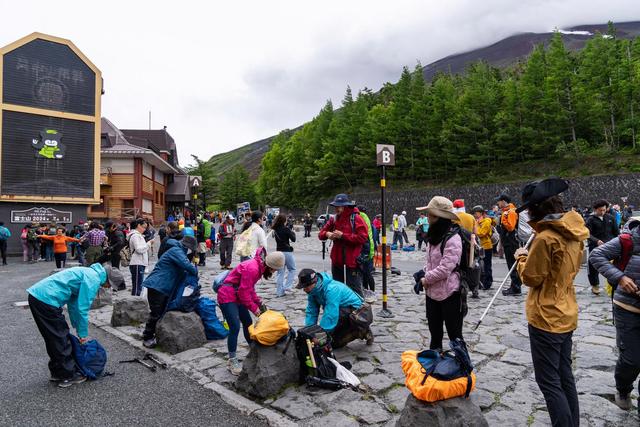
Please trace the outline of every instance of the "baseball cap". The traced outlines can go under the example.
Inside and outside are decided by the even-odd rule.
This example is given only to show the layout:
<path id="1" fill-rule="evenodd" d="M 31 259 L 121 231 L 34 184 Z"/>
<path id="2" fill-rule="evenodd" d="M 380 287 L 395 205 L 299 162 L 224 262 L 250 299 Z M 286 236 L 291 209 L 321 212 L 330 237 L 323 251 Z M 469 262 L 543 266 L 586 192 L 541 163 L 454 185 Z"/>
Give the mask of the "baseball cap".
<path id="1" fill-rule="evenodd" d="M 297 289 L 302 289 L 316 282 L 317 280 L 317 273 L 312 269 L 306 268 L 302 269 L 298 275 L 298 283 L 296 286 Z"/>

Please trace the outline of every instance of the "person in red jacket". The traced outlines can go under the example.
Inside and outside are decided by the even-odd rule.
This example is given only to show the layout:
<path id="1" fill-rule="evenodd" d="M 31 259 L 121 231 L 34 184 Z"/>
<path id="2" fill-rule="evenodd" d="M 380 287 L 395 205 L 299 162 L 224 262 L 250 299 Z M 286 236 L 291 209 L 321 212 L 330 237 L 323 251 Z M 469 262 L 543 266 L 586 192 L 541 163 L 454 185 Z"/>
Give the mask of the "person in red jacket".
<path id="1" fill-rule="evenodd" d="M 325 224 L 318 236 L 321 241 L 332 240 L 333 243 L 330 256 L 331 260 L 331 270 L 333 279 L 346 284 L 356 293 L 363 296 L 361 271 L 358 267 L 358 257 L 361 252 L 363 244 L 368 240 L 368 227 L 362 218 L 354 212 L 354 204 L 346 194 L 338 194 L 330 204 L 335 208 L 336 216 Z"/>

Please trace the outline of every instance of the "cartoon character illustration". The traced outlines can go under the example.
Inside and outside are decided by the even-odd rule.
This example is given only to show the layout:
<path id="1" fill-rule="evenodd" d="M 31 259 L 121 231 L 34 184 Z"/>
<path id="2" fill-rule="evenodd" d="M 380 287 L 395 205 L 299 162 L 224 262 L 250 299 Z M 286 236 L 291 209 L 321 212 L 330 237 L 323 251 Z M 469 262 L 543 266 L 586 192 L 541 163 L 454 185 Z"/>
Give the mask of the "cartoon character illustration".
<path id="1" fill-rule="evenodd" d="M 32 139 L 32 147 L 36 150 L 35 157 L 42 157 L 50 159 L 63 159 L 65 152 L 65 147 L 61 141 L 63 134 L 53 129 L 46 129 L 40 132 L 40 139 Z"/>

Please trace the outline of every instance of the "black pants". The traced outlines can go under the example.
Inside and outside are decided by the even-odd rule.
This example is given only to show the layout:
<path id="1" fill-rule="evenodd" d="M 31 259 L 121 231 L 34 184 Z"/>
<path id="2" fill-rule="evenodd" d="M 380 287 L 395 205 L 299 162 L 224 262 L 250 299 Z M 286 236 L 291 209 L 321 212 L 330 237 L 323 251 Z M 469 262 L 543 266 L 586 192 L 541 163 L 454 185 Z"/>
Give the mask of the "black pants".
<path id="1" fill-rule="evenodd" d="M 622 395 L 626 395 L 632 391 L 633 383 L 640 373 L 640 314 L 631 312 L 620 307 L 614 304 L 613 308 L 616 331 L 616 340 L 619 351 L 619 355 L 615 369 L 615 374 L 616 388 Z"/>
<path id="2" fill-rule="evenodd" d="M 305 232 L 304 237 L 310 237 L 311 235 L 311 226 L 305 226 L 304 228 Z"/>
<path id="3" fill-rule="evenodd" d="M 144 340 L 150 339 L 155 336 L 156 326 L 158 322 L 164 314 L 170 297 L 152 288 L 147 288 L 147 295 L 150 311 L 143 335 Z"/>
<path id="4" fill-rule="evenodd" d="M 331 269 L 332 273 L 332 278 L 340 282 L 344 283 L 360 296 L 364 296 L 362 286 L 362 274 L 359 268 L 351 268 L 347 267 L 346 272 L 347 276 L 345 281 L 344 272 L 344 267 L 332 265 Z"/>
<path id="5" fill-rule="evenodd" d="M 405 229 L 402 230 L 402 235 L 406 243 L 409 244 L 409 241 L 407 233 Z"/>
<path id="6" fill-rule="evenodd" d="M 230 266 L 232 262 L 233 248 L 234 243 L 232 238 L 221 238 L 220 241 L 220 265 L 223 267 Z"/>
<path id="7" fill-rule="evenodd" d="M 7 250 L 7 241 L 5 240 L 0 240 L 0 254 L 2 258 L 3 265 L 5 265 L 7 264 L 6 260 Z"/>
<path id="8" fill-rule="evenodd" d="M 345 346 L 356 339 L 365 339 L 367 333 L 370 329 L 368 328 L 364 330 L 354 325 L 350 318 L 350 313 L 354 310 L 350 307 L 341 307 L 340 310 L 338 323 L 335 328 L 331 333 L 332 342 L 331 343 L 333 348 L 340 348 Z"/>
<path id="9" fill-rule="evenodd" d="M 363 281 L 363 288 L 375 292 L 375 281 L 373 277 L 374 266 L 373 265 L 373 261 L 372 259 L 359 266 L 361 270 Z"/>
<path id="10" fill-rule="evenodd" d="M 597 269 L 590 263 L 592 262 L 588 262 L 588 279 L 591 286 L 599 287 L 599 273 Z M 589 251 L 591 252 L 595 247 L 591 248 L 590 246 Z"/>
<path id="11" fill-rule="evenodd" d="M 483 264 L 483 268 L 481 282 L 485 290 L 491 288 L 493 282 L 492 267 L 492 249 L 485 249 L 484 252 Z"/>
<path id="12" fill-rule="evenodd" d="M 113 268 L 115 268 L 119 269 L 120 267 L 121 260 L 120 251 L 122 249 L 120 249 L 115 248 L 118 250 L 114 250 L 110 255 L 110 261 Z"/>
<path id="13" fill-rule="evenodd" d="M 580 421 L 578 396 L 571 367 L 572 337 L 573 332 L 563 333 L 551 333 L 528 325 L 532 357 L 536 381 L 544 397 L 551 420 L 553 426 L 579 426 Z"/>
<path id="14" fill-rule="evenodd" d="M 514 254 L 518 246 L 509 245 L 504 247 L 505 258 L 507 263 L 507 266 L 510 270 L 515 262 Z M 515 269 L 510 273 L 511 283 L 511 289 L 518 292 L 521 292 L 521 286 L 522 284 L 516 269 Z"/>
<path id="15" fill-rule="evenodd" d="M 462 333 L 463 321 L 463 314 L 461 310 L 460 292 L 455 292 L 443 301 L 436 301 L 426 296 L 426 313 L 428 325 L 431 337 L 430 344 L 430 349 L 442 349 L 442 342 L 444 333 L 443 328 L 443 322 L 446 328 L 449 340 L 453 340 L 457 338 L 463 339 Z"/>
<path id="16" fill-rule="evenodd" d="M 67 253 L 66 252 L 64 253 L 54 253 L 54 257 L 56 264 L 56 268 L 60 269 L 65 267 L 67 257 Z"/>
<path id="17" fill-rule="evenodd" d="M 142 284 L 144 279 L 145 267 L 144 265 L 130 265 L 129 268 L 131 274 L 132 282 L 131 295 L 136 296 L 140 296 L 142 289 Z"/>
<path id="18" fill-rule="evenodd" d="M 52 376 L 61 379 L 68 379 L 72 378 L 76 370 L 76 365 L 72 355 L 72 348 L 69 328 L 64 316 L 62 308 L 57 308 L 42 302 L 29 294 L 28 301 L 30 309 L 36 324 L 45 342 L 47 353 L 50 359 L 48 366 Z"/>

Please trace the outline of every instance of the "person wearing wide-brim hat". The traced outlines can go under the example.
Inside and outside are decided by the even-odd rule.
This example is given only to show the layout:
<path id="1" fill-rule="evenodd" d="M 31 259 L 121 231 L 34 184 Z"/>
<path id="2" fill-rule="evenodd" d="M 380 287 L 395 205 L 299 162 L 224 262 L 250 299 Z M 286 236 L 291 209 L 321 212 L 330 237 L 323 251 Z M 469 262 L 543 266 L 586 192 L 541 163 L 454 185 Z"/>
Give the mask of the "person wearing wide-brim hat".
<path id="1" fill-rule="evenodd" d="M 463 339 L 462 330 L 464 314 L 461 309 L 460 278 L 458 273 L 454 271 L 460 262 L 462 253 L 462 241 L 459 233 L 460 227 L 453 222 L 458 218 L 454 212 L 452 202 L 447 198 L 440 196 L 434 196 L 427 206 L 416 208 L 427 212 L 429 229 L 425 237 L 427 248 L 424 275 L 420 282 L 426 293 L 426 313 L 429 330 L 431 335 L 430 348 L 435 350 L 442 349 L 443 329 L 443 322 L 446 327 L 447 333 L 450 340 L 458 338 Z"/>
<path id="2" fill-rule="evenodd" d="M 578 397 L 571 366 L 572 360 L 572 335 L 577 326 L 578 309 L 573 281 L 580 269 L 584 245 L 589 233 L 580 214 L 573 211 L 565 212 L 562 201 L 558 195 L 568 189 L 568 182 L 558 178 L 551 178 L 542 181 L 530 183 L 524 187 L 522 194 L 523 204 L 516 211 L 528 210 L 531 224 L 536 234 L 530 249 L 520 248 L 515 253 L 518 271 L 523 283 L 529 288 L 526 306 L 531 352 L 536 381 L 545 398 L 552 425 L 578 426 L 580 421 Z"/>
<path id="3" fill-rule="evenodd" d="M 333 241 L 330 257 L 332 278 L 346 284 L 356 293 L 363 297 L 362 280 L 362 274 L 357 261 L 364 245 L 369 239 L 367 226 L 364 220 L 354 209 L 355 203 L 345 194 L 338 194 L 330 204 L 335 208 L 336 216 L 323 226 L 318 235 L 319 240 L 324 241 L 328 239 Z"/>

